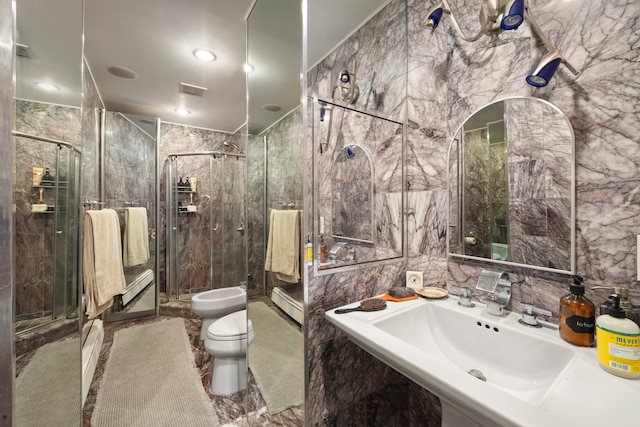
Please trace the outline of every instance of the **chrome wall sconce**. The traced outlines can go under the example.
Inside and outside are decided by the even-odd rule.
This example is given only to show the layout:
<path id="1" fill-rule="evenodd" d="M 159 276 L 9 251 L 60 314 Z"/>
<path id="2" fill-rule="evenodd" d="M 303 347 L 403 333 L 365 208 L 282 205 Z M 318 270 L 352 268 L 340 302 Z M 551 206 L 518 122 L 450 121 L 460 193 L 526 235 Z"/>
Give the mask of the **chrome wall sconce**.
<path id="1" fill-rule="evenodd" d="M 562 56 L 562 52 L 557 48 L 542 31 L 532 14 L 527 0 L 483 0 L 479 18 L 481 28 L 477 35 L 469 37 L 462 30 L 454 14 L 448 0 L 441 0 L 430 9 L 428 16 L 425 20 L 425 25 L 434 29 L 438 27 L 440 21 L 444 15 L 450 15 L 455 28 L 463 40 L 470 42 L 474 42 L 490 31 L 507 30 L 515 30 L 524 22 L 525 18 L 529 22 L 535 33 L 541 40 L 546 47 L 548 51 L 526 77 L 527 83 L 535 87 L 543 87 L 547 85 L 561 62 L 576 76 L 579 72 Z"/>

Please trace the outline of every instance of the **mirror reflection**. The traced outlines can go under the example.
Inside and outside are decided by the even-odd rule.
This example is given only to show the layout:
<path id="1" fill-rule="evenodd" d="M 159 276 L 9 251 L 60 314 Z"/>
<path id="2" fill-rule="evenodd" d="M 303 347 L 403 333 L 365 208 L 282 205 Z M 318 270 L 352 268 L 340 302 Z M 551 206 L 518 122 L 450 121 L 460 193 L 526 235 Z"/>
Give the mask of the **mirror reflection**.
<path id="1" fill-rule="evenodd" d="M 484 259 L 497 263 L 510 263 L 539 269 L 566 272 L 574 272 L 574 211 L 574 138 L 572 128 L 566 116 L 554 105 L 536 98 L 511 98 L 485 106 L 465 121 L 456 134 L 450 146 L 449 155 L 449 253 L 453 256 Z"/>
<path id="2" fill-rule="evenodd" d="M 155 243 L 156 229 L 156 138 L 153 118 L 128 115 L 104 110 L 102 123 L 104 138 L 104 155 L 102 159 L 104 173 L 103 198 L 105 208 L 116 210 L 118 215 L 123 254 L 123 270 L 126 287 L 123 292 L 115 296 L 113 305 L 106 313 L 108 322 L 117 319 L 119 315 L 138 312 L 155 312 L 156 302 L 156 247 Z M 149 123 L 152 133 L 143 130 L 139 124 L 142 120 Z"/>
<path id="3" fill-rule="evenodd" d="M 319 99 L 310 101 L 310 109 L 313 113 L 314 162 L 318 165 L 314 170 L 316 185 L 314 197 L 319 251 L 316 262 L 319 271 L 402 257 L 402 190 L 402 168 L 388 169 L 388 165 L 402 165 L 403 125 L 398 122 Z"/>
<path id="4" fill-rule="evenodd" d="M 52 425 L 81 425 L 80 323 L 78 263 L 79 256 L 81 124 L 82 0 L 66 0 L 54 3 L 28 0 L 19 0 L 15 3 L 17 24 L 14 154 L 15 179 L 13 190 L 15 209 L 15 317 L 16 369 L 14 426 L 42 425 L 38 414 L 46 413 Z M 69 72 L 59 73 L 59 60 L 75 64 Z M 56 23 L 65 20 L 64 27 Z"/>
<path id="5" fill-rule="evenodd" d="M 302 66 L 302 21 L 301 2 L 294 0 L 258 0 L 254 5 L 247 20 L 248 61 L 255 69 L 248 75 L 248 116 L 247 177 L 248 287 L 248 318 L 252 323 L 255 336 L 248 352 L 249 385 L 248 412 L 260 414 L 258 423 L 267 423 L 285 419 L 292 425 L 304 425 L 304 346 L 302 328 L 304 321 L 303 285 L 302 239 L 303 204 L 302 181 L 302 117 L 300 105 L 300 74 Z"/>
<path id="6" fill-rule="evenodd" d="M 131 402 L 144 401 L 144 425 L 231 425 L 246 415 L 246 351 L 253 341 L 253 328 L 246 320 L 246 242 L 244 204 L 246 188 L 244 125 L 246 115 L 245 76 L 245 20 L 250 0 L 203 2 L 196 0 L 171 3 L 142 0 L 138 2 L 85 0 L 85 130 L 85 194 L 97 202 L 89 207 L 100 211 L 115 210 L 120 224 L 119 235 L 123 244 L 122 265 L 127 291 L 113 301 L 113 306 L 102 315 L 104 339 L 94 344 L 97 367 L 83 411 L 85 425 L 112 425 L 116 407 L 121 425 L 140 425 L 139 408 L 133 408 Z M 125 228 L 137 215 L 137 235 L 148 244 L 148 256 L 128 261 L 136 247 L 126 245 L 130 237 Z M 213 55 L 201 62 L 200 47 Z"/>

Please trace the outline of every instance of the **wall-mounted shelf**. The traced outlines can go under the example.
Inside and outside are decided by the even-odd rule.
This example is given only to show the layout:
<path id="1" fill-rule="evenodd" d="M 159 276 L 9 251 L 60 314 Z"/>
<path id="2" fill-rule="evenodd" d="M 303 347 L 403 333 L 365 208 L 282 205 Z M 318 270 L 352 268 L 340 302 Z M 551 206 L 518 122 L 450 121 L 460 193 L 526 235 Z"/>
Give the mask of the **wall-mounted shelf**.
<path id="1" fill-rule="evenodd" d="M 46 210 L 34 210 L 32 207 L 31 213 L 38 214 L 51 214 L 55 213 L 55 209 L 53 206 L 49 206 Z"/>
<path id="2" fill-rule="evenodd" d="M 38 188 L 51 189 L 55 188 L 57 182 L 53 181 L 41 181 L 40 185 L 32 185 L 32 188 Z M 58 187 L 66 187 L 68 183 L 67 181 L 58 181 Z"/>

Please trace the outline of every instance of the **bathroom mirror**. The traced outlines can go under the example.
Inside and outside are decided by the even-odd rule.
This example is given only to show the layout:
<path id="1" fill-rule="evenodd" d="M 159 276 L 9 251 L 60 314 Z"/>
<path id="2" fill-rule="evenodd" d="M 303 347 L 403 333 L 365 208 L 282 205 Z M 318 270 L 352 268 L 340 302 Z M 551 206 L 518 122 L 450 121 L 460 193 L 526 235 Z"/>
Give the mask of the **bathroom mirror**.
<path id="1" fill-rule="evenodd" d="M 247 60 L 255 69 L 247 75 L 248 98 L 247 181 L 247 194 L 248 318 L 253 324 L 255 339 L 248 349 L 249 388 L 248 411 L 253 414 L 260 414 L 258 424 L 278 423 L 285 419 L 288 425 L 304 425 L 304 337 L 303 333 L 304 313 L 304 284 L 302 278 L 282 280 L 275 265 L 266 266 L 267 254 L 270 250 L 269 233 L 273 231 L 272 215 L 297 219 L 289 223 L 289 232 L 298 227 L 297 240 L 293 233 L 286 241 L 291 249 L 291 256 L 283 260 L 285 264 L 298 267 L 298 272 L 303 273 L 301 234 L 303 217 L 302 168 L 302 117 L 300 105 L 302 58 L 302 6 L 300 0 L 256 0 L 247 19 Z M 271 367 L 265 372 L 266 363 Z"/>
<path id="2" fill-rule="evenodd" d="M 316 274 L 323 274 L 337 268 L 352 268 L 363 263 L 393 260 L 403 256 L 403 175 L 402 166 L 389 169 L 389 165 L 402 165 L 403 127 L 402 123 L 320 99 L 309 99 L 309 111 L 313 113 L 314 169 L 314 209 L 316 248 L 320 247 L 319 240 L 327 244 L 327 257 L 315 256 Z"/>
<path id="3" fill-rule="evenodd" d="M 156 305 L 156 205 L 157 201 L 156 176 L 157 143 L 155 118 L 104 110 L 101 122 L 104 137 L 101 169 L 104 174 L 101 199 L 105 208 L 114 209 L 118 214 L 121 227 L 122 245 L 136 246 L 135 242 L 127 242 L 127 236 L 135 235 L 138 227 L 144 228 L 143 234 L 147 236 L 147 248 L 138 247 L 138 253 L 130 254 L 123 266 L 127 290 L 115 297 L 114 305 L 106 312 L 105 321 L 115 321 L 130 317 L 134 313 L 138 315 L 155 313 Z"/>
<path id="4" fill-rule="evenodd" d="M 494 263 L 526 266 L 530 268 L 571 274 L 575 272 L 575 160 L 573 128 L 564 113 L 553 104 L 537 98 L 516 97 L 497 101 L 482 108 L 470 116 L 459 128 L 450 144 L 448 161 L 449 203 L 448 228 L 448 252 L 450 256 L 487 261 Z"/>
<path id="5" fill-rule="evenodd" d="M 79 229 L 81 205 L 80 188 L 83 0 L 62 0 L 54 2 L 31 0 L 18 0 L 14 2 L 16 25 L 15 110 L 14 141 L 14 184 L 13 188 L 15 236 L 15 353 L 16 368 L 14 426 L 42 425 L 38 416 L 46 412 L 49 425 L 81 425 L 81 349 L 79 305 Z"/>
<path id="6" fill-rule="evenodd" d="M 371 156 L 365 148 L 358 145 L 349 145 L 341 149 L 334 160 L 331 171 L 332 203 L 332 237 L 337 240 L 350 241 L 373 244 L 374 180 L 373 182 L 374 172 Z"/>

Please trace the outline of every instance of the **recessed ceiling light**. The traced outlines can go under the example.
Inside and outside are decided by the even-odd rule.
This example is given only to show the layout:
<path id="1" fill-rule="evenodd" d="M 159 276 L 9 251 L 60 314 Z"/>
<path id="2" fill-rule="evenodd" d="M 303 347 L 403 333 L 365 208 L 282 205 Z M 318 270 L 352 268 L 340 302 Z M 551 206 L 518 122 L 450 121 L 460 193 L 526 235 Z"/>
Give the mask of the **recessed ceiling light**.
<path id="1" fill-rule="evenodd" d="M 53 84 L 45 82 L 37 82 L 34 84 L 40 88 L 40 89 L 51 92 L 60 90 L 58 89 L 60 88 Z"/>
<path id="2" fill-rule="evenodd" d="M 193 55 L 198 59 L 204 62 L 212 62 L 216 60 L 216 57 L 214 53 L 209 50 L 205 49 L 196 49 L 194 50 L 193 51 Z"/>
<path id="3" fill-rule="evenodd" d="M 175 111 L 178 115 L 182 116 L 186 116 L 190 114 L 190 111 L 186 109 L 182 108 L 176 108 Z"/>
<path id="4" fill-rule="evenodd" d="M 280 106 L 276 104 L 267 104 L 263 106 L 263 108 L 264 110 L 270 112 L 277 112 L 281 110 L 281 106 Z"/>
<path id="5" fill-rule="evenodd" d="M 245 72 L 248 73 L 253 71 L 254 69 L 254 68 L 251 64 L 245 63 L 243 67 Z"/>
<path id="6" fill-rule="evenodd" d="M 115 76 L 120 78 L 133 80 L 139 77 L 138 73 L 132 70 L 125 67 L 119 66 L 111 66 L 107 68 L 108 72 Z"/>

